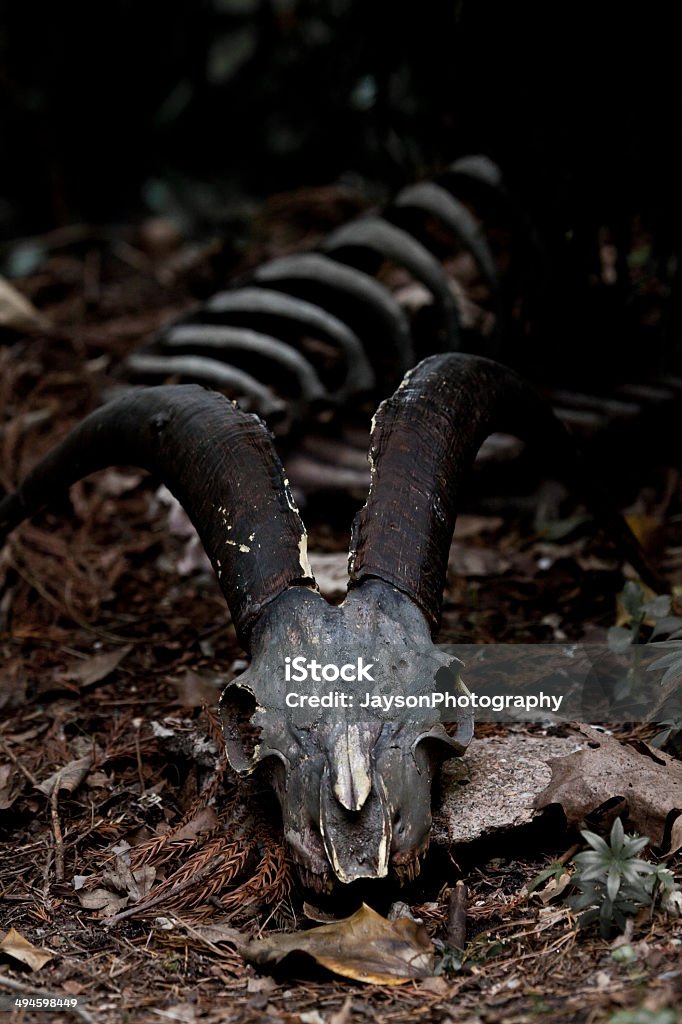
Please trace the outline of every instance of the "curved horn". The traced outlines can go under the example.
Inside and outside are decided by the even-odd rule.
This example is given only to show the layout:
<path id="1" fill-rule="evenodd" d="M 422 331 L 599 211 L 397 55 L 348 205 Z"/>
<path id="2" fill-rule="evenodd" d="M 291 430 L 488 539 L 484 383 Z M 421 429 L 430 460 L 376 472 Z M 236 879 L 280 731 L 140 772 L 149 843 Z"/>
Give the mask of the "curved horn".
<path id="1" fill-rule="evenodd" d="M 408 374 L 394 395 L 382 403 L 375 417 L 369 458 L 373 476 L 367 503 L 354 520 L 349 565 L 351 583 L 357 585 L 370 576 L 385 580 L 407 594 L 420 607 L 434 632 L 438 625 L 450 545 L 455 526 L 460 488 L 483 441 L 494 431 L 510 432 L 541 448 L 586 501 L 643 579 L 659 590 L 662 585 L 648 565 L 637 542 L 621 516 L 611 510 L 606 498 L 583 464 L 575 441 L 532 387 L 506 366 L 481 357 L 459 353 L 429 357 Z"/>
<path id="2" fill-rule="evenodd" d="M 273 319 L 293 322 L 312 334 L 330 340 L 343 355 L 345 367 L 344 392 L 370 391 L 375 383 L 375 378 L 358 337 L 344 322 L 316 305 L 274 290 L 252 287 L 218 293 L 210 299 L 202 310 L 202 315 L 222 317 Z"/>
<path id="3" fill-rule="evenodd" d="M 144 389 L 125 395 L 96 410 L 72 430 L 63 441 L 37 464 L 14 493 L 0 501 L 0 544 L 15 527 L 86 475 L 112 465 L 133 465 L 148 470 L 165 483 L 182 504 L 194 524 L 215 571 L 241 642 L 248 649 L 249 635 L 264 606 L 293 584 L 315 585 L 307 557 L 307 536 L 266 430 L 257 417 L 243 413 L 221 394 L 192 385 Z"/>
<path id="4" fill-rule="evenodd" d="M 323 240 L 322 249 L 345 262 L 353 262 L 346 254 L 358 249 L 367 249 L 376 253 L 383 259 L 388 259 L 405 268 L 432 293 L 441 310 L 445 326 L 447 348 L 452 351 L 459 349 L 459 312 L 446 273 L 432 254 L 409 233 L 376 216 L 367 216 L 340 227 Z"/>
<path id="5" fill-rule="evenodd" d="M 405 313 L 387 289 L 371 276 L 356 268 L 339 262 L 318 253 L 303 253 L 284 256 L 266 263 L 254 271 L 251 280 L 256 284 L 265 285 L 299 294 L 305 299 L 310 288 L 317 294 L 322 293 L 325 306 L 334 312 L 331 302 L 336 300 L 337 308 L 346 312 L 350 301 L 359 307 L 382 325 L 392 342 L 397 360 L 397 373 L 401 377 L 415 361 L 409 322 Z"/>

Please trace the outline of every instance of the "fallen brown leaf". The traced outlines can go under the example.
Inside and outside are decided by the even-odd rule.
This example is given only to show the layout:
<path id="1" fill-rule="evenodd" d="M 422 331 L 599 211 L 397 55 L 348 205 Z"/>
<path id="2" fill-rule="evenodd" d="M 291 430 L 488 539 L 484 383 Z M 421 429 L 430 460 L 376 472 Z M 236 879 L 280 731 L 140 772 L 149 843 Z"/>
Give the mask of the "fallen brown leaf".
<path id="1" fill-rule="evenodd" d="M 104 888 L 98 888 L 93 890 L 78 893 L 78 899 L 82 907 L 89 910 L 100 910 L 104 911 L 103 917 L 112 917 L 128 904 L 128 896 L 118 896 L 109 890 Z"/>
<path id="2" fill-rule="evenodd" d="M 192 926 L 192 933 L 213 946 L 225 943 L 236 946 L 242 942 L 244 937 L 242 933 L 236 929 L 221 921 L 217 920 L 204 924 L 198 923 Z"/>
<path id="3" fill-rule="evenodd" d="M 532 894 L 533 898 L 537 898 L 545 905 L 563 895 L 566 890 L 571 883 L 572 876 L 570 872 L 565 872 L 560 875 L 559 879 L 551 877 L 545 886 Z"/>
<path id="4" fill-rule="evenodd" d="M 352 1002 L 350 996 L 348 996 L 343 1005 L 339 1010 L 331 1014 L 328 1019 L 328 1024 L 350 1024 L 352 1009 Z"/>
<path id="5" fill-rule="evenodd" d="M 107 652 L 98 654 L 76 662 L 69 667 L 64 673 L 65 678 L 79 683 L 81 689 L 85 689 L 105 679 L 117 668 L 132 649 L 132 645 L 126 645 Z"/>
<path id="6" fill-rule="evenodd" d="M 626 803 L 629 827 L 648 837 L 653 845 L 673 854 L 682 844 L 682 764 L 659 750 L 653 750 L 641 742 L 638 749 L 622 744 L 613 737 L 581 725 L 579 731 L 590 744 L 586 748 L 550 761 L 552 776 L 550 783 L 535 801 L 535 808 L 541 809 L 551 804 L 560 804 L 570 825 L 579 825 L 593 811 L 615 797 L 621 797 Z"/>
<path id="7" fill-rule="evenodd" d="M 144 865 L 138 868 L 131 869 L 122 856 L 117 856 L 112 866 L 102 874 L 102 880 L 110 885 L 119 892 L 126 892 L 132 902 L 136 902 L 149 894 L 156 876 L 156 869 L 151 865 Z"/>
<path id="8" fill-rule="evenodd" d="M 38 970 L 53 958 L 54 954 L 46 950 L 35 946 L 15 929 L 11 928 L 0 942 L 0 951 L 28 966 L 33 970 Z"/>
<path id="9" fill-rule="evenodd" d="M 221 684 L 208 679 L 193 671 L 187 670 L 180 678 L 173 680 L 173 685 L 176 691 L 178 705 L 187 708 L 200 707 L 205 704 L 214 705 L 216 704 L 222 688 Z"/>
<path id="10" fill-rule="evenodd" d="M 278 986 L 276 982 L 271 978 L 267 977 L 265 978 L 258 977 L 247 979 L 247 992 L 252 993 L 268 993 L 277 990 Z"/>
<path id="11" fill-rule="evenodd" d="M 5 810 L 11 807 L 21 791 L 21 785 L 17 780 L 16 774 L 10 765 L 0 765 L 0 810 Z"/>
<path id="12" fill-rule="evenodd" d="M 469 514 L 460 514 L 457 519 L 454 538 L 459 542 L 472 539 L 486 533 L 498 533 L 504 526 L 505 520 L 500 516 L 485 516 Z"/>
<path id="13" fill-rule="evenodd" d="M 0 276 L 0 327 L 7 328 L 17 331 L 31 331 L 49 328 L 49 321 L 37 310 L 33 304 L 4 278 Z"/>
<path id="14" fill-rule="evenodd" d="M 511 559 L 490 548 L 478 547 L 457 543 L 451 546 L 449 565 L 449 571 L 456 576 L 501 576 L 511 568 L 513 564 Z"/>
<path id="15" fill-rule="evenodd" d="M 85 778 L 93 762 L 93 755 L 87 755 L 71 762 L 59 769 L 38 785 L 37 789 L 46 796 L 50 796 L 55 788 L 72 793 L 78 788 Z"/>
<path id="16" fill-rule="evenodd" d="M 437 977 L 430 977 L 423 980 L 419 986 L 419 990 L 425 992 L 438 996 L 444 997 L 448 995 L 450 991 L 450 986 L 444 977 L 439 976 Z"/>
<path id="17" fill-rule="evenodd" d="M 218 818 L 214 810 L 210 807 L 201 810 L 173 835 L 173 842 L 177 842 L 196 838 L 201 833 L 207 833 L 213 830 L 218 824 Z"/>
<path id="18" fill-rule="evenodd" d="M 349 918 L 294 934 L 276 934 L 266 939 L 253 941 L 238 950 L 244 958 L 261 966 L 273 966 L 279 964 L 290 954 L 307 954 L 320 965 L 341 976 L 368 983 L 391 985 L 401 985 L 413 980 L 432 976 L 434 956 L 432 944 L 425 927 L 404 917 L 390 923 L 365 904 Z"/>

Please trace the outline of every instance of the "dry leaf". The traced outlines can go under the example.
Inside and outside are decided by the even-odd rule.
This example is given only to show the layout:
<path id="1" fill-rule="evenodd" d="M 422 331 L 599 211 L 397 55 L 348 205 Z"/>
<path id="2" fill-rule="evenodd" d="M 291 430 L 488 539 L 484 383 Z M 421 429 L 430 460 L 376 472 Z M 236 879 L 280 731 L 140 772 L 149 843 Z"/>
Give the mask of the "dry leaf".
<path id="1" fill-rule="evenodd" d="M 0 951 L 28 966 L 33 970 L 38 970 L 53 958 L 54 954 L 46 950 L 35 946 L 25 938 L 15 929 L 11 928 L 0 942 Z"/>
<path id="2" fill-rule="evenodd" d="M 103 917 L 112 917 L 122 909 L 126 907 L 128 903 L 128 896 L 117 896 L 108 889 L 100 888 L 84 892 L 78 892 L 78 898 L 81 906 L 90 910 L 104 910 Z"/>
<path id="3" fill-rule="evenodd" d="M 450 549 L 449 566 L 449 572 L 456 576 L 500 576 L 509 571 L 513 564 L 512 560 L 495 549 L 471 546 L 455 542 Z"/>
<path id="4" fill-rule="evenodd" d="M 88 891 L 78 892 L 78 898 L 82 906 L 87 909 L 103 911 L 102 917 L 112 917 L 130 904 L 138 902 L 149 894 L 156 877 L 156 868 L 151 865 L 144 865 L 138 868 L 132 869 L 127 862 L 126 857 L 129 848 L 126 843 L 122 855 L 118 853 L 110 867 L 101 874 L 101 881 L 112 888 L 101 887 Z M 77 890 L 81 887 L 75 882 L 83 876 L 75 876 L 74 886 Z M 121 849 L 121 843 L 114 851 Z"/>
<path id="5" fill-rule="evenodd" d="M 131 650 L 133 645 L 126 645 L 107 652 L 98 654 L 76 662 L 65 671 L 63 677 L 78 682 L 82 690 L 87 688 L 105 679 L 116 669 Z"/>
<path id="6" fill-rule="evenodd" d="M 156 869 L 151 865 L 145 865 L 139 868 L 131 869 L 124 857 L 117 856 L 112 867 L 103 873 L 102 879 L 105 883 L 109 883 L 115 890 L 126 893 L 132 902 L 136 902 L 148 895 L 151 889 L 156 876 Z"/>
<path id="7" fill-rule="evenodd" d="M 0 276 L 0 328 L 7 328 L 17 331 L 29 331 L 46 329 L 50 326 L 48 320 L 36 309 L 34 305 L 4 278 Z"/>
<path id="8" fill-rule="evenodd" d="M 87 991 L 87 987 L 83 984 L 73 979 L 69 979 L 60 983 L 60 988 L 69 995 L 73 996 L 77 996 L 81 995 Z"/>
<path id="9" fill-rule="evenodd" d="M 339 1010 L 331 1014 L 328 1019 L 328 1024 L 350 1024 L 352 1009 L 352 1001 L 350 996 L 348 996 L 343 1005 Z"/>
<path id="10" fill-rule="evenodd" d="M 245 958 L 261 966 L 275 966 L 291 954 L 307 954 L 320 965 L 341 976 L 368 983 L 397 985 L 432 976 L 434 955 L 431 941 L 425 928 L 404 917 L 390 923 L 365 904 L 349 918 L 294 934 L 277 934 L 265 939 L 252 942 L 238 950 Z"/>
<path id="11" fill-rule="evenodd" d="M 457 517 L 454 537 L 458 543 L 467 540 L 478 537 L 486 533 L 497 533 L 504 527 L 505 521 L 502 516 L 486 516 L 470 514 L 462 514 Z"/>
<path id="12" fill-rule="evenodd" d="M 215 682 L 202 676 L 188 669 L 179 679 L 173 680 L 173 685 L 176 691 L 178 704 L 184 708 L 202 707 L 204 704 L 215 705 L 225 682 L 214 676 Z"/>
<path id="13" fill-rule="evenodd" d="M 333 914 L 322 910 L 306 901 L 303 902 L 303 912 L 306 918 L 318 924 L 325 924 L 334 922 L 336 919 Z"/>
<path id="14" fill-rule="evenodd" d="M 192 925 L 192 933 L 214 946 L 222 943 L 226 943 L 235 946 L 235 947 L 242 943 L 244 936 L 240 931 L 218 920 L 214 920 L 206 924 L 197 923 Z"/>
<path id="15" fill-rule="evenodd" d="M 169 1007 L 163 1011 L 163 1017 L 171 1021 L 178 1022 L 181 1024 L 193 1024 L 197 1019 L 197 1014 L 196 1007 L 190 1003 L 181 1003 Z"/>
<path id="16" fill-rule="evenodd" d="M 174 834 L 172 842 L 176 842 L 194 839 L 201 833 L 206 833 L 212 831 L 218 824 L 218 819 L 216 813 L 210 806 L 201 810 L 180 829 Z"/>
<path id="17" fill-rule="evenodd" d="M 16 774 L 10 765 L 0 765 L 0 810 L 5 810 L 10 808 L 19 795 L 22 787 L 17 781 Z"/>
<path id="18" fill-rule="evenodd" d="M 638 749 L 620 743 L 613 737 L 581 725 L 580 732 L 589 743 L 589 747 L 551 761 L 552 780 L 534 803 L 539 810 L 551 804 L 561 804 L 569 825 L 579 825 L 592 812 L 610 800 L 620 797 L 625 801 L 628 816 L 627 827 L 649 837 L 653 846 L 674 852 L 682 846 L 682 824 L 679 816 L 682 812 L 682 764 L 660 751 L 651 749 L 641 742 Z"/>
<path id="19" fill-rule="evenodd" d="M 55 788 L 73 793 L 84 780 L 93 762 L 93 755 L 86 755 L 62 767 L 38 785 L 37 789 L 46 796 L 50 796 Z"/>
<path id="20" fill-rule="evenodd" d="M 663 524 L 659 516 L 630 514 L 625 517 L 628 525 L 645 551 L 649 551 L 655 546 L 661 535 Z M 652 591 L 650 596 L 655 596 Z M 647 596 L 647 600 L 651 599 Z"/>
<path id="21" fill-rule="evenodd" d="M 269 993 L 278 989 L 278 985 L 272 978 L 266 977 L 264 978 L 258 977 L 247 979 L 247 993 Z"/>
<path id="22" fill-rule="evenodd" d="M 572 882 L 572 876 L 570 872 L 563 872 L 558 879 L 552 876 L 542 889 L 536 891 L 531 894 L 532 898 L 536 898 L 546 905 L 555 899 L 563 895 L 565 891 Z"/>
<path id="23" fill-rule="evenodd" d="M 419 984 L 419 990 L 423 992 L 427 992 L 434 995 L 444 997 L 450 993 L 451 988 L 446 979 L 441 976 L 427 978 Z"/>

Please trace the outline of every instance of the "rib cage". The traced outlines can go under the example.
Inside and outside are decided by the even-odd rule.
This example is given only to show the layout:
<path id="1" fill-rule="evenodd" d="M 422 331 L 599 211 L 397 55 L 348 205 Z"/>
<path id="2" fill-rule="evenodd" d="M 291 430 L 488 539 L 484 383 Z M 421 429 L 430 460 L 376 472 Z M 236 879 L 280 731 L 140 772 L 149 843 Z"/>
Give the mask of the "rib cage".
<path id="1" fill-rule="evenodd" d="M 128 358 L 122 370 L 128 382 L 196 381 L 217 388 L 263 418 L 274 433 L 299 496 L 319 488 L 364 491 L 369 477 L 365 460 L 367 426 L 378 402 L 393 392 L 407 370 L 427 355 L 443 351 L 466 351 L 491 356 L 527 372 L 518 355 L 519 324 L 527 317 L 521 308 L 530 276 L 541 290 L 543 256 L 534 234 L 505 187 L 500 169 L 484 155 L 459 158 L 439 179 L 406 186 L 382 212 L 363 214 L 324 237 L 316 249 L 275 258 L 238 277 L 197 310 L 166 328 Z M 636 420 L 643 406 L 664 405 L 680 397 L 681 382 L 670 380 L 647 393 L 623 389 L 604 398 L 565 391 L 549 393 L 559 417 L 580 435 L 599 434 L 605 426 L 621 432 Z M 495 231 L 507 234 L 500 259 L 495 250 Z"/>
<path id="2" fill-rule="evenodd" d="M 470 178 L 482 189 L 501 191 L 501 174 L 486 158 L 466 158 L 449 169 L 450 186 L 427 182 L 405 188 L 382 214 L 364 214 L 323 238 L 318 250 L 277 258 L 238 278 L 194 313 L 160 332 L 148 345 L 129 356 L 123 369 L 128 379 L 150 383 L 171 378 L 204 382 L 242 401 L 261 416 L 279 434 L 342 418 L 348 409 L 372 408 L 395 387 L 406 371 L 422 357 L 433 352 L 467 350 L 494 354 L 492 340 L 463 326 L 462 287 L 449 273 L 441 257 L 459 252 L 468 261 L 491 322 L 499 305 L 499 271 L 482 227 L 482 221 L 454 192 L 458 179 Z M 388 262 L 394 266 L 393 286 L 379 275 Z M 413 289 L 398 286 L 406 274 L 419 286 Z M 419 328 L 419 318 L 429 320 L 429 330 Z"/>

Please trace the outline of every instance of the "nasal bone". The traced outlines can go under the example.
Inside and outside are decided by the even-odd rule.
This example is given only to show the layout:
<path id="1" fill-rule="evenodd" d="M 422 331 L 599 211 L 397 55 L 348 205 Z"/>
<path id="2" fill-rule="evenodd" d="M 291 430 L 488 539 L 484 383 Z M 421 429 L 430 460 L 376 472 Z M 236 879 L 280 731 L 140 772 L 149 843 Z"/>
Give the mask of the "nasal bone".
<path id="1" fill-rule="evenodd" d="M 349 811 L 359 811 L 365 804 L 370 794 L 372 786 L 371 771 L 371 752 L 374 741 L 374 731 L 370 726 L 357 723 L 345 723 L 340 729 L 332 745 L 330 763 L 332 788 L 334 795 L 342 807 Z"/>

